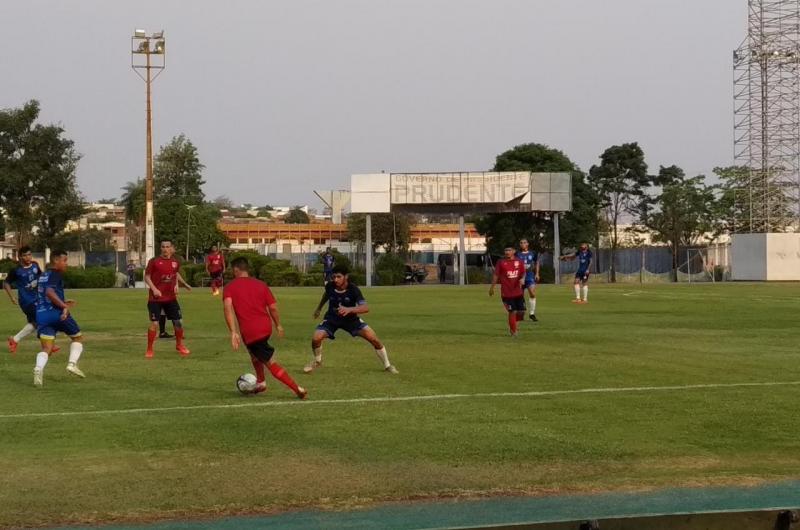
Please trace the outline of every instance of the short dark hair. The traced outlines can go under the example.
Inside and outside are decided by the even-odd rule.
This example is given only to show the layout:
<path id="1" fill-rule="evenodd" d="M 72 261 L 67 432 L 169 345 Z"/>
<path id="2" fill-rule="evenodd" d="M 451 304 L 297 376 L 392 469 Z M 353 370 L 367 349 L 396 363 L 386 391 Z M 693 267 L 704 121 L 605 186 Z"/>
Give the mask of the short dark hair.
<path id="1" fill-rule="evenodd" d="M 236 258 L 231 262 L 231 266 L 245 272 L 249 272 L 250 267 L 249 262 L 246 257 L 240 257 L 242 256 Z"/>
<path id="2" fill-rule="evenodd" d="M 57 258 L 68 255 L 67 251 L 59 249 L 51 252 L 50 259 L 50 263 L 54 262 Z"/>
<path id="3" fill-rule="evenodd" d="M 337 274 L 348 275 L 350 271 L 349 270 L 347 266 L 343 264 L 336 264 L 332 269 L 331 273 L 333 274 Z"/>
<path id="4" fill-rule="evenodd" d="M 30 246 L 26 245 L 25 245 L 21 247 L 20 247 L 18 252 L 20 255 L 25 254 L 31 252 L 31 250 Z"/>
<path id="5" fill-rule="evenodd" d="M 172 240 L 168 238 L 163 238 L 165 239 L 161 239 L 160 244 L 167 243 L 173 244 Z"/>

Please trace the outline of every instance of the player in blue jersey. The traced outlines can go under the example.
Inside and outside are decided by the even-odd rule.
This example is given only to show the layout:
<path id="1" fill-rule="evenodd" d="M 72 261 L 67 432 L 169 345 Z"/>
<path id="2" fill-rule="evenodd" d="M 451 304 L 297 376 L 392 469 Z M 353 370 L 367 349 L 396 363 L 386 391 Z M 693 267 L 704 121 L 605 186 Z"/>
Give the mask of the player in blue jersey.
<path id="1" fill-rule="evenodd" d="M 529 248 L 529 243 L 527 239 L 520 239 L 520 249 L 515 256 L 525 264 L 525 273 L 524 287 L 527 291 L 529 296 L 528 305 L 530 320 L 536 322 L 538 319 L 535 314 L 536 308 L 536 286 L 540 279 L 540 267 L 539 256 L 537 252 Z"/>
<path id="2" fill-rule="evenodd" d="M 27 323 L 16 335 L 8 337 L 8 347 L 10 353 L 15 353 L 19 342 L 25 337 L 32 333 L 36 328 L 36 292 L 38 280 L 42 272 L 40 266 L 33 259 L 31 250 L 28 246 L 24 246 L 19 249 L 19 265 L 10 271 L 4 283 L 4 289 L 13 305 L 18 305 L 26 317 Z M 12 293 L 12 284 L 17 290 L 17 299 Z"/>
<path id="3" fill-rule="evenodd" d="M 331 249 L 327 248 L 321 259 L 322 261 L 324 273 L 324 283 L 326 284 L 330 282 L 332 273 L 335 263 L 335 256 L 331 253 Z"/>
<path id="4" fill-rule="evenodd" d="M 575 298 L 572 302 L 584 304 L 588 303 L 588 283 L 591 272 L 591 267 L 593 255 L 587 243 L 582 243 L 578 251 L 574 254 L 559 257 L 562 260 L 578 260 L 578 270 L 576 271 L 574 284 Z"/>
<path id="5" fill-rule="evenodd" d="M 324 293 L 314 313 L 313 318 L 318 318 L 324 305 L 328 302 L 328 308 L 323 320 L 317 327 L 312 338 L 312 345 L 313 357 L 309 364 L 304 367 L 304 372 L 309 373 L 322 364 L 322 344 L 325 339 L 334 339 L 337 331 L 341 329 L 347 332 L 354 337 L 361 337 L 372 345 L 386 372 L 394 374 L 398 373 L 397 369 L 390 363 L 386 349 L 372 329 L 359 316 L 368 312 L 369 308 L 359 288 L 349 280 L 349 270 L 343 265 L 336 265 L 331 272 L 331 281 L 326 284 Z"/>
<path id="6" fill-rule="evenodd" d="M 36 319 L 42 350 L 37 354 L 34 372 L 34 386 L 42 387 L 44 369 L 52 352 L 54 339 L 59 331 L 69 336 L 72 341 L 68 359 L 67 372 L 82 378 L 86 375 L 78 368 L 77 364 L 83 350 L 81 329 L 70 314 L 70 308 L 75 305 L 75 301 L 66 299 L 64 293 L 63 274 L 67 267 L 67 252 L 58 250 L 51 253 L 50 263 L 47 270 L 39 277 L 37 288 L 37 306 Z"/>

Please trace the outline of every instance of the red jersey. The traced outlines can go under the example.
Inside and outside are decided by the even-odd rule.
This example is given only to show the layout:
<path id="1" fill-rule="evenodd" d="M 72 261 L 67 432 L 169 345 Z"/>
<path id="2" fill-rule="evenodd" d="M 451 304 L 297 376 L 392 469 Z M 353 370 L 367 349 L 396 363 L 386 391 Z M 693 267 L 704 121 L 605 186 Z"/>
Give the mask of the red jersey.
<path id="1" fill-rule="evenodd" d="M 262 339 L 270 337 L 272 333 L 272 322 L 266 307 L 275 304 L 276 300 L 268 286 L 262 281 L 249 277 L 243 277 L 235 279 L 224 287 L 223 300 L 231 298 L 241 334 L 245 344 L 251 344 Z"/>
<path id="2" fill-rule="evenodd" d="M 206 266 L 211 273 L 219 272 L 224 269 L 224 259 L 221 253 L 217 252 L 218 253 L 212 253 L 206 256 L 205 260 Z"/>
<path id="3" fill-rule="evenodd" d="M 176 293 L 177 277 L 180 267 L 179 262 L 174 258 L 159 257 L 152 258 L 146 267 L 145 274 L 149 276 L 152 282 L 161 293 L 160 297 L 156 298 L 153 294 L 152 290 L 149 290 L 149 301 L 158 302 L 168 302 L 176 299 Z"/>
<path id="4" fill-rule="evenodd" d="M 501 296 L 504 298 L 516 298 L 524 296 L 521 282 L 524 278 L 525 274 L 525 266 L 522 260 L 514 258 L 512 259 L 502 259 L 496 263 L 495 273 L 498 277 L 501 287 Z"/>

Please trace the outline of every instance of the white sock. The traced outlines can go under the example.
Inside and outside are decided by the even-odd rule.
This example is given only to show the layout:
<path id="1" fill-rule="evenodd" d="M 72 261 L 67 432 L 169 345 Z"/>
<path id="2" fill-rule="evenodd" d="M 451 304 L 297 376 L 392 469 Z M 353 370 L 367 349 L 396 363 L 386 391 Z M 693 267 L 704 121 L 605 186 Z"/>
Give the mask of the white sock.
<path id="1" fill-rule="evenodd" d="M 315 359 L 317 362 L 321 362 L 322 358 L 322 347 L 317 347 L 319 348 L 313 348 L 313 352 Z"/>
<path id="2" fill-rule="evenodd" d="M 588 286 L 583 286 L 583 299 L 584 301 L 588 301 Z"/>
<path id="3" fill-rule="evenodd" d="M 28 322 L 13 338 L 13 340 L 18 343 L 27 336 L 37 328 L 32 324 Z"/>
<path id="4" fill-rule="evenodd" d="M 579 284 L 575 284 L 574 287 L 575 295 L 575 299 L 580 299 L 581 295 L 580 291 L 581 289 Z"/>
<path id="5" fill-rule="evenodd" d="M 375 349 L 376 354 L 381 362 L 383 363 L 384 368 L 388 368 L 391 364 L 388 358 L 388 355 L 385 346 L 379 349 Z"/>
<path id="6" fill-rule="evenodd" d="M 529 312 L 531 315 L 535 314 L 536 306 L 536 298 L 534 297 L 529 299 Z"/>
<path id="7" fill-rule="evenodd" d="M 42 351 L 37 354 L 36 361 L 36 369 L 40 370 L 44 369 L 49 359 L 49 355 L 45 352 Z"/>
<path id="8" fill-rule="evenodd" d="M 72 342 L 70 345 L 70 351 L 68 360 L 68 364 L 77 364 L 78 361 L 83 351 L 83 347 L 82 343 L 78 342 Z"/>

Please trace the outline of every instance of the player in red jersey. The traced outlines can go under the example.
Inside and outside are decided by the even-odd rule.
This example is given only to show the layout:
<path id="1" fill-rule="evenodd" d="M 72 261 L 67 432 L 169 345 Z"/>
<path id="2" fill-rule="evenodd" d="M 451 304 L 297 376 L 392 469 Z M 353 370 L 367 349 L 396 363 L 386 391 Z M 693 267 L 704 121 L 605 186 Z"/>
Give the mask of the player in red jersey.
<path id="1" fill-rule="evenodd" d="M 526 271 L 524 262 L 516 257 L 516 250 L 512 247 L 504 248 L 504 259 L 497 262 L 488 296 L 494 296 L 495 285 L 499 282 L 501 286 L 501 295 L 503 303 L 508 313 L 508 323 L 512 337 L 517 337 L 517 322 L 524 320 L 525 304 L 523 287 L 525 282 Z"/>
<path id="2" fill-rule="evenodd" d="M 161 255 L 150 260 L 145 270 L 144 279 L 149 289 L 148 306 L 150 325 L 148 332 L 146 357 L 151 359 L 154 355 L 153 345 L 158 334 L 158 326 L 159 318 L 162 312 L 172 321 L 175 332 L 176 344 L 176 350 L 184 357 L 190 354 L 189 349 L 183 344 L 184 330 L 182 324 L 181 308 L 177 300 L 176 286 L 180 283 L 190 292 L 192 287 L 182 278 L 179 271 L 180 263 L 173 257 L 175 249 L 171 241 L 165 240 L 160 244 Z"/>
<path id="3" fill-rule="evenodd" d="M 213 296 L 217 296 L 223 284 L 223 277 L 225 270 L 225 262 L 224 257 L 216 245 L 212 245 L 210 253 L 205 257 L 205 268 L 211 279 L 211 285 L 210 285 Z"/>
<path id="4" fill-rule="evenodd" d="M 264 366 L 267 367 L 272 375 L 293 391 L 298 398 L 305 399 L 308 391 L 296 384 L 282 366 L 272 360 L 275 349 L 269 344 L 273 322 L 280 338 L 284 337 L 284 330 L 281 324 L 276 300 L 268 286 L 263 282 L 249 276 L 249 263 L 246 258 L 240 257 L 233 260 L 232 266 L 235 279 L 225 287 L 223 296 L 225 320 L 229 329 L 232 348 L 237 351 L 243 341 L 250 354 L 251 362 L 256 372 L 257 384 L 253 394 L 265 392 L 266 386 Z"/>

